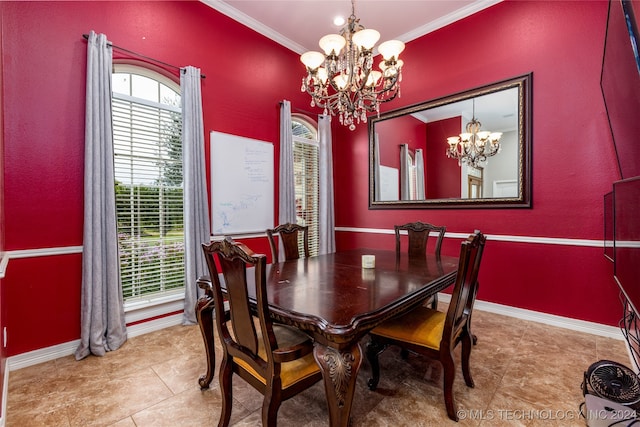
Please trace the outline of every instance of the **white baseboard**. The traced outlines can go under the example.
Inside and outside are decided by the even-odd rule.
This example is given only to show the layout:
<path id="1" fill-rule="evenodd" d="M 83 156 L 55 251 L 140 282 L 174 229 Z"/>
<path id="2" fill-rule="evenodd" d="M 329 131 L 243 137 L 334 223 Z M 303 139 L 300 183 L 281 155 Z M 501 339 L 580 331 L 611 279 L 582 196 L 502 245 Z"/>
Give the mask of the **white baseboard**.
<path id="1" fill-rule="evenodd" d="M 600 336 L 623 340 L 625 339 L 619 327 L 610 326 L 591 322 L 563 317 L 499 304 L 478 300 L 474 304 L 474 310 L 484 311 L 535 322 Z M 451 298 L 451 294 L 442 293 L 438 293 L 438 300 L 448 303 Z"/>
<path id="2" fill-rule="evenodd" d="M 75 340 L 70 342 L 65 343 L 24 353 L 6 358 L 7 366 L 5 372 L 5 380 L 8 376 L 9 371 L 15 370 L 45 362 L 74 354 L 81 340 Z M 130 338 L 163 329 L 167 327 L 182 324 L 183 313 L 177 314 L 134 325 L 127 327 L 127 336 Z"/>

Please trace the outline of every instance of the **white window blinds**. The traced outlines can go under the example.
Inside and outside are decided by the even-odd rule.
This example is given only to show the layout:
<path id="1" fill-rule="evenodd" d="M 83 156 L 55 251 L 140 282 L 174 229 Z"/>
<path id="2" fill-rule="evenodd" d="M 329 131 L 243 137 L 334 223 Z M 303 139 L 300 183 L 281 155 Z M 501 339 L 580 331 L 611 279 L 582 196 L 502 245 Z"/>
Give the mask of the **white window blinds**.
<path id="1" fill-rule="evenodd" d="M 292 118 L 293 139 L 294 171 L 296 207 L 297 224 L 309 226 L 309 247 L 311 256 L 318 255 L 318 232 L 319 168 L 318 157 L 319 159 L 317 136 L 316 130 L 307 123 Z"/>
<path id="2" fill-rule="evenodd" d="M 115 92 L 118 86 L 114 83 L 113 112 L 115 186 L 122 287 L 125 300 L 162 293 L 183 291 L 184 281 L 184 261 L 182 149 L 181 142 L 182 115 L 175 98 L 161 97 L 167 87 L 146 77 L 123 74 L 131 80 L 129 93 L 119 87 L 119 93 Z M 134 85 L 136 79 L 145 84 Z"/>

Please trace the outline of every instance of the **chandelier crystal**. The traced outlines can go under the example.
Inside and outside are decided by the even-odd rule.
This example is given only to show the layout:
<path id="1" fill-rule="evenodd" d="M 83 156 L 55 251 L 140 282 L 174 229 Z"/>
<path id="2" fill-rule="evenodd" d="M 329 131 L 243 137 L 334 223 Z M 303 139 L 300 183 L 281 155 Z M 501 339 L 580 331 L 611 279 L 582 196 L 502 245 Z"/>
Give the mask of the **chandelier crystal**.
<path id="1" fill-rule="evenodd" d="M 500 139 L 503 133 L 499 132 L 481 131 L 482 124 L 475 116 L 475 100 L 473 100 L 473 107 L 472 120 L 466 124 L 466 132 L 462 133 L 458 136 L 447 137 L 447 143 L 450 145 L 446 151 L 447 157 L 457 159 L 459 165 L 466 164 L 475 168 L 479 166 L 489 158 L 500 152 Z"/>
<path id="2" fill-rule="evenodd" d="M 324 114 L 339 115 L 340 123 L 354 131 L 356 124 L 367 122 L 367 113 L 374 112 L 379 115 L 379 103 L 393 100 L 400 92 L 401 70 L 404 62 L 397 57 L 404 49 L 404 42 L 391 40 L 378 45 L 378 51 L 382 57 L 379 67 L 380 71 L 374 69 L 373 50 L 380 36 L 378 31 L 364 28 L 356 17 L 354 0 L 352 0 L 352 12 L 347 24 L 339 34 L 329 34 L 320 39 L 319 44 L 324 53 L 312 51 L 302 54 L 300 60 L 306 66 L 307 74 L 302 80 L 301 92 L 307 92 L 312 98 L 310 106 L 324 108 Z"/>

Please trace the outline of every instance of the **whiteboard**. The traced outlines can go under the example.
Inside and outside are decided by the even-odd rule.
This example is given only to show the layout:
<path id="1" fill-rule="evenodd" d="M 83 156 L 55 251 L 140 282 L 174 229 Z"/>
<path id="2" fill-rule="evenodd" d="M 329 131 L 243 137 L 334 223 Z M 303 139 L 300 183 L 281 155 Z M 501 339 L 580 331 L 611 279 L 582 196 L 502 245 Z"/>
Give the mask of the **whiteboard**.
<path id="1" fill-rule="evenodd" d="M 397 201 L 400 199 L 399 194 L 399 169 L 380 165 L 380 201 Z"/>
<path id="2" fill-rule="evenodd" d="M 213 235 L 224 235 L 261 232 L 274 227 L 274 147 L 271 143 L 223 133 L 211 131 L 210 135 L 211 157 L 211 210 Z"/>

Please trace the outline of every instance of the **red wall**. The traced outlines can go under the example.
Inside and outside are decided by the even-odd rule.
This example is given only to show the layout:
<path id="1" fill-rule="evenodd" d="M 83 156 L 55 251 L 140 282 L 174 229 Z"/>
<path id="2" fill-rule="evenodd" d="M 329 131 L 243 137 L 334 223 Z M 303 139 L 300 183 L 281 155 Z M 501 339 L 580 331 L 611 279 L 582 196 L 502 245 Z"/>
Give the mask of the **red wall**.
<path id="1" fill-rule="evenodd" d="M 5 191 L 6 215 L 4 225 L 7 250 L 39 249 L 82 245 L 85 79 L 86 73 L 86 42 L 82 36 L 92 30 L 105 34 L 113 44 L 177 66 L 194 65 L 207 76 L 202 82 L 203 109 L 207 160 L 209 155 L 209 131 L 214 130 L 272 142 L 279 141 L 279 100 L 288 99 L 296 106 L 307 106 L 309 101 L 300 91 L 300 80 L 304 71 L 297 54 L 241 25 L 200 2 L 192 1 L 128 2 L 3 2 L 3 69 L 5 81 L 11 82 L 4 90 Z M 8 356 L 79 339 L 81 263 L 79 254 L 51 257 L 36 257 L 10 261 L 2 289 L 7 298 L 2 301 L 8 329 Z M 266 238 L 251 242 L 255 251 L 270 253 Z M 169 69 L 178 82 L 177 70 Z"/>
<path id="2" fill-rule="evenodd" d="M 275 142 L 279 139 L 278 100 L 290 99 L 294 108 L 308 109 L 309 99 L 298 91 L 303 70 L 296 54 L 197 2 L 7 2 L 3 2 L 3 79 L 8 82 L 3 92 L 5 191 L 5 249 L 15 250 L 82 245 L 82 208 L 86 42 L 81 35 L 92 30 L 106 34 L 114 44 L 172 64 L 198 66 L 206 76 L 202 84 L 205 133 L 214 130 Z M 334 120 L 334 163 L 336 226 L 391 229 L 393 224 L 417 220 L 447 225 L 449 232 L 468 233 L 479 227 L 486 234 L 602 240 L 602 198 L 618 175 L 599 84 L 607 10 L 607 2 L 566 2 L 506 1 L 406 45 L 401 98 L 383 106 L 387 111 L 533 71 L 533 209 L 368 210 L 368 142 L 366 125 L 351 132 Z M 618 293 L 600 248 L 575 246 L 488 241 L 478 297 L 483 300 L 611 325 L 617 324 L 621 310 Z M 79 338 L 80 254 L 30 258 L 11 261 L 2 285 L 2 309 L 9 332 L 7 355 L 13 355 Z M 393 247 L 393 236 L 338 231 L 337 249 L 359 246 Z M 447 238 L 442 251 L 453 254 L 459 250 L 459 240 Z M 269 253 L 267 239 L 257 239 L 250 244 L 258 251 Z"/>
<path id="3" fill-rule="evenodd" d="M 389 229 L 393 224 L 417 220 L 446 225 L 448 232 L 469 233 L 478 228 L 488 235 L 603 240 L 603 195 L 611 190 L 612 182 L 619 179 L 614 152 L 599 84 L 607 16 L 607 1 L 506 1 L 409 43 L 402 55 L 404 62 L 401 98 L 384 105 L 387 110 L 418 103 L 527 73 L 533 72 L 532 209 L 497 209 L 369 210 L 367 189 L 367 129 L 361 126 L 353 132 L 336 127 L 334 145 L 341 155 L 334 157 L 334 178 L 342 184 L 335 189 L 336 226 Z M 612 267 L 603 257 L 601 248 L 559 244 L 515 243 L 489 239 L 480 276 L 479 299 L 496 303 L 616 326 L 622 312 L 617 286 L 612 278 Z M 337 233 L 337 248 L 357 246 L 380 247 L 393 245 L 392 236 L 342 231 Z M 442 251 L 453 254 L 459 250 L 459 241 L 447 238 Z"/>
<path id="4" fill-rule="evenodd" d="M 461 198 L 461 168 L 456 160 L 447 158 L 445 154 L 448 146 L 446 142 L 448 137 L 459 134 L 461 127 L 461 117 L 457 117 L 438 121 L 427 124 L 426 135 L 427 142 L 425 167 L 426 171 L 426 192 L 425 194 L 427 198 Z"/>

